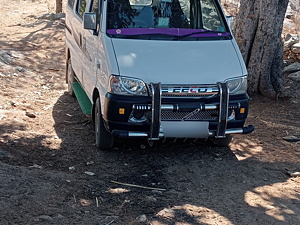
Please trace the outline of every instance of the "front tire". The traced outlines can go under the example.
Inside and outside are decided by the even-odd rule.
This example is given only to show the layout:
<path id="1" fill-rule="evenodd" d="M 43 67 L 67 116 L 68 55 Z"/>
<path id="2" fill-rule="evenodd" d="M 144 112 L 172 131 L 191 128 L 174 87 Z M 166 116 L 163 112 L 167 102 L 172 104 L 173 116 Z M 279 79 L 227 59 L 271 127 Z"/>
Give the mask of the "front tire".
<path id="1" fill-rule="evenodd" d="M 95 104 L 94 112 L 95 120 L 94 118 L 95 123 L 95 127 L 96 145 L 97 147 L 102 150 L 107 150 L 112 148 L 113 146 L 113 137 L 111 133 L 106 130 L 102 116 L 101 111 L 100 99 L 98 97 Z"/>

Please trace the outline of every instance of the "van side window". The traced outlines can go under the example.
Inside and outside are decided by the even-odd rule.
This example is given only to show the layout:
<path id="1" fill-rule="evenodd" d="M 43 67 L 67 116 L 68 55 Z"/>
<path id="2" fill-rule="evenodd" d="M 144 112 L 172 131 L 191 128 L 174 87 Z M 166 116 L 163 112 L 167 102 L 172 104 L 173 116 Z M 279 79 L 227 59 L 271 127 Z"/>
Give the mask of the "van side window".
<path id="1" fill-rule="evenodd" d="M 221 17 L 217 9 L 214 1 L 210 0 L 202 0 L 201 2 L 202 20 L 203 24 L 203 28 L 211 30 L 224 32 L 225 30 L 225 26 L 222 21 Z"/>
<path id="2" fill-rule="evenodd" d="M 68 6 L 72 8 L 74 7 L 74 4 L 75 0 L 68 0 Z"/>
<path id="3" fill-rule="evenodd" d="M 91 0 L 91 5 L 90 12 L 95 13 L 96 15 L 97 26 L 97 30 L 99 30 L 100 23 L 101 11 L 102 4 L 102 0 Z"/>
<path id="4" fill-rule="evenodd" d="M 82 18 L 86 8 L 87 2 L 87 0 L 78 0 L 76 10 L 80 17 Z"/>

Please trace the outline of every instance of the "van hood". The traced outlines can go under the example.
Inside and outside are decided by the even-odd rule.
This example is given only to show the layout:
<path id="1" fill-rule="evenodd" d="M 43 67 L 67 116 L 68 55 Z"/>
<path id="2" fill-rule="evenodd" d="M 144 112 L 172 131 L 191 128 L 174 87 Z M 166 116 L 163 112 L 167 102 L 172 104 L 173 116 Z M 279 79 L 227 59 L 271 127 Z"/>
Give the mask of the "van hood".
<path id="1" fill-rule="evenodd" d="M 232 40 L 191 41 L 172 41 L 150 40 L 122 39 L 112 39 L 112 42 L 119 70 L 119 75 L 138 78 L 142 79 L 145 83 L 149 83 L 176 84 L 214 84 L 217 82 L 222 82 L 229 78 L 246 75 L 245 67 L 240 54 L 236 48 Z"/>

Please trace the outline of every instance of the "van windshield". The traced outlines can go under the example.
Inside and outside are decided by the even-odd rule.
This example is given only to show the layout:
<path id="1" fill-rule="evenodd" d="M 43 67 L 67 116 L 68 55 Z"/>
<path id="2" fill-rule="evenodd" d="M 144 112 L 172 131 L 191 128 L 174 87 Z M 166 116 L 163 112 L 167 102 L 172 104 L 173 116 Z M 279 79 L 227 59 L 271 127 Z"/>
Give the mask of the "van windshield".
<path id="1" fill-rule="evenodd" d="M 221 37 L 230 36 L 230 34 L 215 0 L 108 0 L 107 13 L 107 34 L 114 37 L 127 38 L 159 37 L 164 38 L 168 37 L 180 39 L 188 37 Z"/>

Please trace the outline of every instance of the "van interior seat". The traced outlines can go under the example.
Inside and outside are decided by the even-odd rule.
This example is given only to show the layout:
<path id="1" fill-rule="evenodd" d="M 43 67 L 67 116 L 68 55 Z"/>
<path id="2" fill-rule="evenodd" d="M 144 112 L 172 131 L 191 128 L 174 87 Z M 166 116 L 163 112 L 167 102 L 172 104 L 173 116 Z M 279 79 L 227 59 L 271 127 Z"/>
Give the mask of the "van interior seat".
<path id="1" fill-rule="evenodd" d="M 178 0 L 173 0 L 169 2 L 162 2 L 153 0 L 153 9 L 155 13 L 156 21 L 156 26 L 159 26 L 158 23 L 159 18 L 169 18 L 169 22 L 168 27 L 171 28 L 190 28 L 188 21 L 188 20 L 182 9 Z"/>
<path id="2" fill-rule="evenodd" d="M 168 23 L 163 25 L 164 27 L 177 28 L 188 28 L 190 27 L 186 16 L 182 10 L 180 4 L 178 0 L 174 0 L 170 2 L 165 2 L 153 1 L 152 7 L 148 5 L 130 5 L 129 0 L 109 0 L 108 3 L 108 29 L 126 28 L 139 27 L 160 27 L 159 21 L 162 18 L 168 18 Z"/>

